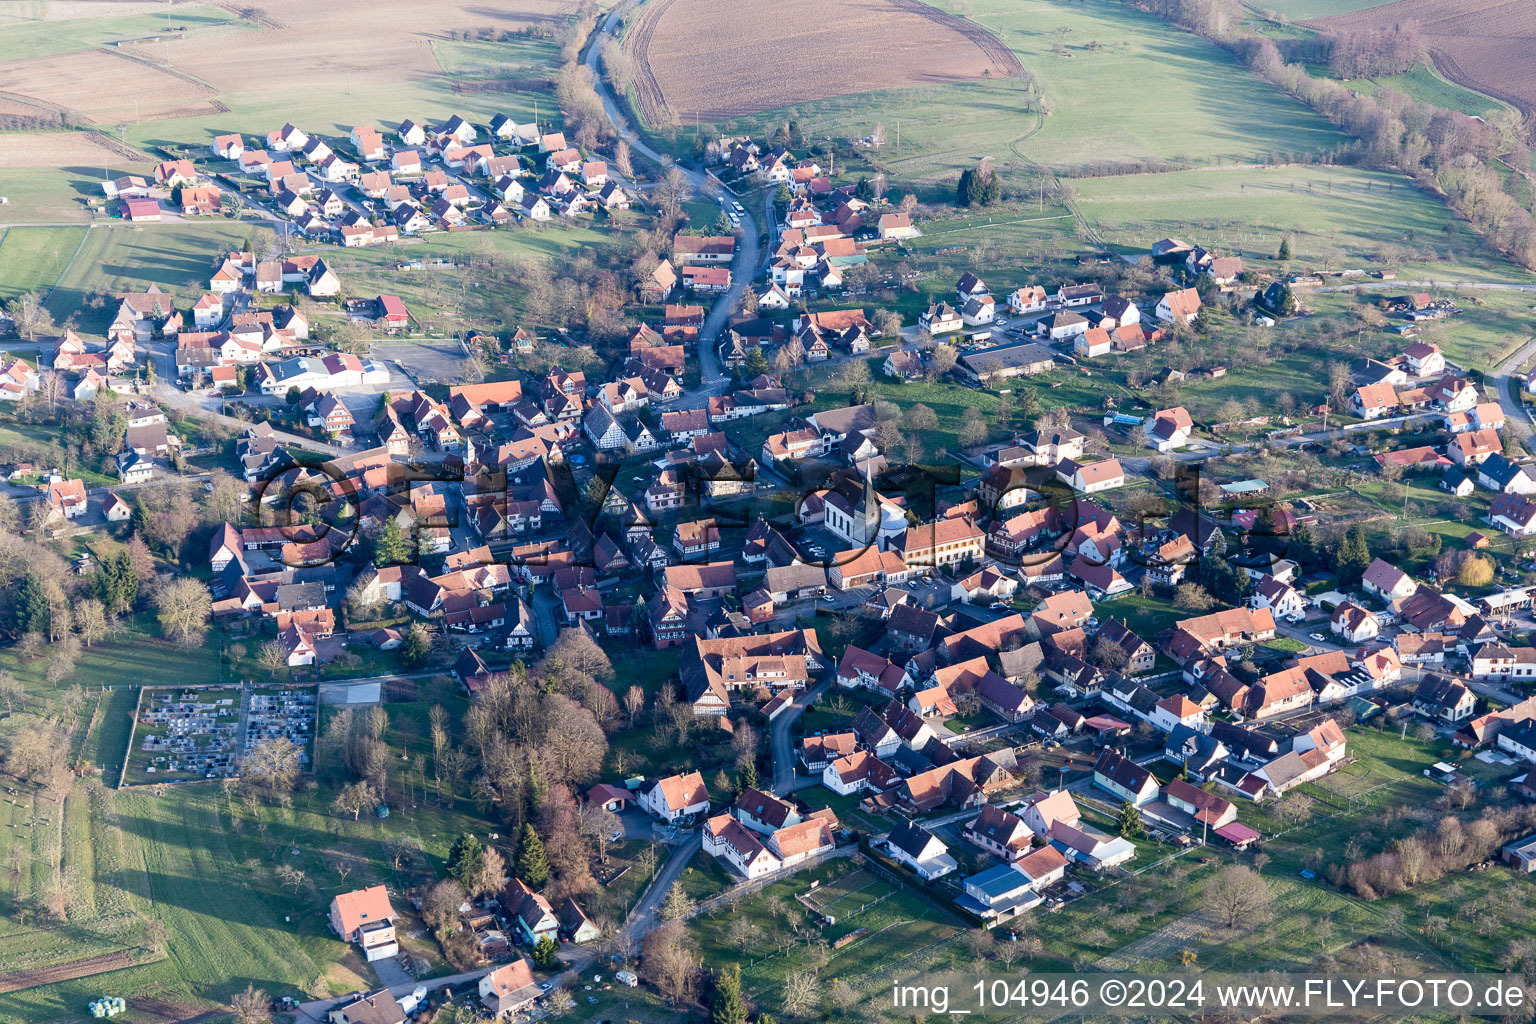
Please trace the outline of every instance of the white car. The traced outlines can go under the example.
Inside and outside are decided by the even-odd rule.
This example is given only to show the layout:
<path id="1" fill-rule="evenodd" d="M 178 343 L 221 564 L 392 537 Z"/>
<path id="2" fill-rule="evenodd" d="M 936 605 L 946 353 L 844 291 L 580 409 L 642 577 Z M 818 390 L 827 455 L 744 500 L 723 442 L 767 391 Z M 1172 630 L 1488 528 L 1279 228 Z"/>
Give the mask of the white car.
<path id="1" fill-rule="evenodd" d="M 1317 633 L 1309 633 L 1309 639 L 1318 642 L 1326 642 L 1326 638 L 1323 634 Z"/>

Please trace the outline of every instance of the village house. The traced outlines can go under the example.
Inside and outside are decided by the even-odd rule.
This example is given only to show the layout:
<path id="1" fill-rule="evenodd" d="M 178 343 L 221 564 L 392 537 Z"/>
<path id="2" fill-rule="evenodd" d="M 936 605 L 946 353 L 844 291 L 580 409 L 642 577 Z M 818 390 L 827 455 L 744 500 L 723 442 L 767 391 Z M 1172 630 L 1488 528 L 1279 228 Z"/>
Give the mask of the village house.
<path id="1" fill-rule="evenodd" d="M 959 865 L 954 857 L 949 854 L 947 845 L 925 829 L 908 821 L 900 821 L 884 839 L 884 846 L 894 860 L 916 872 L 921 879 L 931 881 L 955 871 Z"/>
<path id="2" fill-rule="evenodd" d="M 331 927 L 344 942 L 354 943 L 361 947 L 365 958 L 368 962 L 395 956 L 398 951 L 394 925 L 395 914 L 384 885 L 377 885 L 366 889 L 339 894 L 331 902 L 329 916 Z"/>
<path id="3" fill-rule="evenodd" d="M 1169 409 L 1158 411 L 1144 421 L 1142 426 L 1147 446 L 1164 453 L 1184 447 L 1189 443 L 1194 425 L 1189 413 L 1184 407 L 1179 406 Z"/>
<path id="4" fill-rule="evenodd" d="M 1120 800 L 1135 805 L 1146 804 L 1159 795 L 1159 784 L 1149 771 L 1114 750 L 1105 747 L 1100 753 L 1093 770 L 1094 782 Z"/>
<path id="5" fill-rule="evenodd" d="M 1165 293 L 1156 305 L 1155 314 L 1159 320 L 1169 323 L 1180 321 L 1191 324 L 1198 316 L 1201 306 L 1201 301 L 1198 293 L 1193 287 Z"/>
<path id="6" fill-rule="evenodd" d="M 478 984 L 478 994 L 484 1010 L 494 1018 L 512 1015 L 529 1007 L 543 995 L 543 991 L 535 980 L 528 960 L 521 958 L 495 968 L 481 977 Z"/>
<path id="7" fill-rule="evenodd" d="M 710 799 L 700 773 L 696 771 L 687 774 L 649 780 L 636 791 L 639 805 L 658 819 L 671 823 L 686 816 L 695 816 L 708 810 Z"/>

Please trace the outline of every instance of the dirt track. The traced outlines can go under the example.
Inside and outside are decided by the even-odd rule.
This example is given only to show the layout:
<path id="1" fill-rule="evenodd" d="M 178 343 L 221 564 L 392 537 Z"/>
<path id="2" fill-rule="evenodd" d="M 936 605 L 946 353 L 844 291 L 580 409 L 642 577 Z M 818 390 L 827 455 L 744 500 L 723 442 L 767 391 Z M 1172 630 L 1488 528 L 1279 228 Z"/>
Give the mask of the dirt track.
<path id="1" fill-rule="evenodd" d="M 91 976 L 132 966 L 138 962 L 129 951 L 119 951 L 65 963 L 21 971 L 0 977 L 0 993 L 6 993 L 67 980 Z"/>

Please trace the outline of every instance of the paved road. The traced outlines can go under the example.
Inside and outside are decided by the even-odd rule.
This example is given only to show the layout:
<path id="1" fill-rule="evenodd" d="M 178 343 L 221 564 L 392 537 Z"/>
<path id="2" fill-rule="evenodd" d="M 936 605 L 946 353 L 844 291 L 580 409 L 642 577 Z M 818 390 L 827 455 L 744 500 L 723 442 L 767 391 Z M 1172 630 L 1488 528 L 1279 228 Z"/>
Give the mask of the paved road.
<path id="1" fill-rule="evenodd" d="M 722 375 L 716 340 L 732 312 L 738 308 L 746 288 L 754 284 L 757 271 L 763 260 L 764 247 L 760 245 L 758 227 L 750 208 L 744 205 L 740 215 L 742 236 L 732 266 L 732 283 L 730 289 L 719 297 L 708 314 L 700 334 L 699 353 L 701 382 L 707 389 L 712 383 L 717 386 Z M 628 4 L 610 12 L 601 22 L 589 44 L 584 62 L 591 75 L 593 84 L 615 133 L 628 144 L 633 152 L 640 154 L 659 166 L 663 166 L 670 161 L 646 143 L 634 129 L 598 70 L 600 45 L 604 37 L 613 35 Z M 704 172 L 678 164 L 679 168 L 687 177 L 697 193 L 708 193 L 708 177 Z"/>
<path id="2" fill-rule="evenodd" d="M 559 601 L 547 588 L 534 588 L 532 606 L 541 644 L 547 648 L 555 643 L 558 638 L 560 624 L 557 618 Z"/>
<path id="3" fill-rule="evenodd" d="M 701 849 L 701 830 L 694 830 L 672 853 L 662 865 L 648 890 L 631 911 L 623 927 L 624 933 L 636 944 L 657 925 L 656 911 L 665 894 L 678 879 L 691 860 Z"/>
<path id="4" fill-rule="evenodd" d="M 1292 624 L 1284 621 L 1276 620 L 1276 633 L 1306 644 L 1313 649 L 1312 653 L 1335 651 L 1353 651 L 1360 645 L 1342 645 L 1333 640 L 1328 622 L 1320 620 L 1307 624 Z M 1328 638 L 1323 641 L 1310 639 L 1313 632 Z"/>
<path id="5" fill-rule="evenodd" d="M 794 722 L 830 687 L 830 682 L 824 682 L 800 694 L 791 706 L 776 718 L 770 725 L 770 746 L 773 768 L 771 791 L 778 795 L 784 795 L 798 788 L 795 771 L 796 757 L 792 740 L 792 729 Z"/>
<path id="6" fill-rule="evenodd" d="M 1523 438 L 1529 438 L 1532 434 L 1531 418 L 1526 406 L 1511 394 L 1512 374 L 1536 356 L 1536 339 L 1532 339 L 1497 366 L 1491 379 L 1493 389 L 1505 415 L 1508 428 Z"/>

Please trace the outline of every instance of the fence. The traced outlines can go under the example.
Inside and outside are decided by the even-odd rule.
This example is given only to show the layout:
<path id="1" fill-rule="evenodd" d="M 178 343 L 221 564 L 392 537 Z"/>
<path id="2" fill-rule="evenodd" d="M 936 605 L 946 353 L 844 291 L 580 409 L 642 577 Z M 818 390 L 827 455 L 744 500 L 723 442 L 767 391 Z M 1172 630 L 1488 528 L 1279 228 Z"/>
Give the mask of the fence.
<path id="1" fill-rule="evenodd" d="M 812 856 L 796 864 L 753 879 L 746 880 L 716 896 L 701 902 L 692 909 L 686 917 L 690 918 L 706 914 L 723 905 L 729 905 L 732 901 L 744 898 L 768 886 L 790 877 L 802 871 L 829 861 L 849 856 L 859 851 L 857 847 L 851 845 Z"/>

